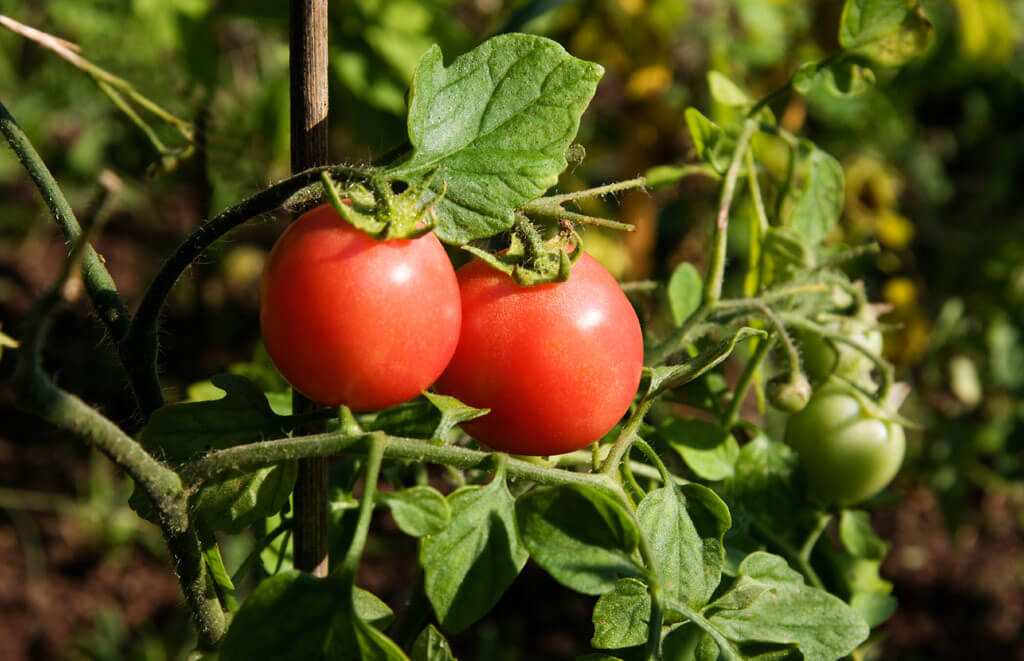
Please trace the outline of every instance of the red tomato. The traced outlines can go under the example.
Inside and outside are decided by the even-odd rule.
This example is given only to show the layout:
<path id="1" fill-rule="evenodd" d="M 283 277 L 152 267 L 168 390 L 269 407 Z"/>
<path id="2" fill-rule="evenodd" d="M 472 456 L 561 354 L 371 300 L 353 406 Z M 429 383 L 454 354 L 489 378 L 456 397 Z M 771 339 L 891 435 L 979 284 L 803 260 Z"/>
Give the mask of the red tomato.
<path id="1" fill-rule="evenodd" d="M 401 403 L 429 387 L 446 366 L 456 347 L 461 317 L 458 283 L 445 251 L 433 233 L 413 240 L 377 241 L 347 223 L 328 205 L 322 205 L 298 218 L 277 241 L 268 258 L 261 283 L 260 322 L 266 348 L 275 365 L 294 388 L 316 402 L 331 406 L 346 405 L 357 411 L 375 410 Z"/>
<path id="2" fill-rule="evenodd" d="M 587 446 L 607 433 L 627 411 L 640 381 L 643 357 L 643 342 L 638 318 L 616 281 L 597 261 L 584 253 L 573 267 L 568 282 L 519 287 L 510 277 L 476 260 L 457 270 L 462 300 L 463 320 L 457 351 L 435 387 L 473 406 L 492 409 L 487 415 L 462 425 L 469 434 L 496 450 L 529 455 L 561 454 Z"/>

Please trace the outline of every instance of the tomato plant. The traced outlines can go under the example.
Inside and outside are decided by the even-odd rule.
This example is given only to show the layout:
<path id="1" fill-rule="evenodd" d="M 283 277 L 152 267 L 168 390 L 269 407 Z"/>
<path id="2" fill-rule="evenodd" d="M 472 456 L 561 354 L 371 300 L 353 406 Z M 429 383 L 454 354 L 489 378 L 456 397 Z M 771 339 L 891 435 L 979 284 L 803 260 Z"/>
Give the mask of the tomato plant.
<path id="1" fill-rule="evenodd" d="M 584 253 L 573 266 L 568 281 L 525 287 L 477 259 L 457 271 L 463 309 L 463 322 L 457 350 L 437 385 L 439 391 L 450 394 L 475 407 L 491 409 L 489 413 L 463 426 L 472 436 L 496 450 L 529 455 L 555 455 L 579 449 L 601 438 L 619 421 L 628 408 L 639 383 L 643 358 L 643 343 L 638 317 L 616 281 L 596 260 Z"/>
<path id="2" fill-rule="evenodd" d="M 458 340 L 460 317 L 459 294 L 454 272 L 442 246 L 432 233 L 410 240 L 377 241 L 344 221 L 327 203 L 304 214 L 291 225 L 274 246 L 267 261 L 260 287 L 260 320 L 263 339 L 270 357 L 283 376 L 299 391 L 318 403 L 332 406 L 345 405 L 357 411 L 382 409 L 406 401 L 431 385 L 450 360 Z"/>
<path id="3" fill-rule="evenodd" d="M 809 491 L 814 498 L 829 504 L 854 505 L 874 495 L 890 483 L 900 467 L 905 453 L 905 436 L 902 426 L 873 412 L 854 394 L 842 386 L 829 384 L 818 389 L 803 410 L 792 415 L 787 422 L 785 440 L 798 453 L 808 481 Z"/>
<path id="4" fill-rule="evenodd" d="M 779 88 L 756 98 L 720 71 L 707 72 L 708 116 L 695 107 L 668 110 L 680 138 L 691 142 L 697 162 L 662 164 L 645 175 L 581 189 L 566 171 L 586 154 L 573 140 L 605 69 L 540 36 L 505 32 L 446 62 L 439 46 L 427 48 L 411 76 L 408 96 L 378 95 L 391 108 L 407 108 L 408 143 L 369 165 L 321 165 L 303 170 L 226 209 L 197 228 L 162 265 L 132 314 L 90 238 L 24 133 L 0 105 L 0 128 L 30 173 L 73 250 L 64 268 L 30 313 L 18 343 L 13 385 L 23 407 L 105 453 L 134 479 L 133 509 L 161 528 L 198 633 L 198 655 L 223 659 L 451 659 L 444 635 L 459 634 L 494 609 L 530 559 L 566 589 L 593 597 L 591 646 L 610 659 L 797 657 L 825 661 L 855 654 L 892 609 L 891 586 L 876 576 L 885 552 L 865 513 L 846 510 L 889 484 L 903 457 L 904 434 L 887 407 L 897 388 L 893 367 L 879 355 L 873 328 L 849 309 L 867 296 L 841 269 L 872 246 L 826 246 L 844 211 L 844 170 L 840 161 L 803 135 L 779 102 L 792 95 L 858 96 L 878 81 L 871 67 L 898 68 L 927 48 L 932 27 L 917 2 L 885 4 L 848 0 L 840 18 L 837 52 L 799 66 Z M 258 300 L 263 339 L 272 365 L 255 360 L 190 386 L 187 400 L 166 404 L 158 353 L 161 311 L 180 275 L 222 235 L 263 213 L 310 208 L 279 237 L 266 262 Z M 581 247 L 580 224 L 622 230 L 645 229 L 597 215 L 601 199 L 622 192 L 652 213 L 665 201 L 642 189 L 698 176 L 717 189 L 702 268 L 683 263 L 667 281 L 618 282 Z M 117 351 L 142 429 L 125 429 L 50 380 L 39 359 L 50 321 L 80 264 L 84 288 Z M 387 508 L 398 530 L 418 541 L 412 603 L 390 605 L 355 584 L 377 508 Z M 90 72 L 134 123 L 151 128 L 129 105 L 144 99 L 127 81 L 102 71 L 60 41 L 47 42 Z M 142 106 L 177 129 L 190 146 L 172 154 L 155 131 L 147 131 L 167 170 L 192 154 L 193 126 L 150 103 Z M 219 536 L 251 530 L 246 560 L 221 556 Z M 645 93 L 672 79 L 652 67 L 625 94 Z M 805 372 L 856 381 L 857 391 L 827 383 L 814 392 Z M 350 81 L 364 68 L 362 55 L 347 51 L 337 60 Z M 478 257 L 455 273 L 440 242 Z M 789 421 L 781 435 L 764 409 L 765 395 Z M 816 360 L 808 346 L 838 342 L 835 360 Z M 823 533 L 838 516 L 842 551 Z M 813 497 L 802 490 L 797 464 L 802 461 Z M 710 188 L 680 186 L 676 195 L 699 195 Z M 328 549 L 310 562 L 311 539 Z M 805 337 L 804 367 L 792 333 Z M 311 412 L 298 392 L 326 406 Z M 744 236 L 743 251 L 730 250 L 731 237 Z M 820 557 L 838 559 L 822 577 Z"/>

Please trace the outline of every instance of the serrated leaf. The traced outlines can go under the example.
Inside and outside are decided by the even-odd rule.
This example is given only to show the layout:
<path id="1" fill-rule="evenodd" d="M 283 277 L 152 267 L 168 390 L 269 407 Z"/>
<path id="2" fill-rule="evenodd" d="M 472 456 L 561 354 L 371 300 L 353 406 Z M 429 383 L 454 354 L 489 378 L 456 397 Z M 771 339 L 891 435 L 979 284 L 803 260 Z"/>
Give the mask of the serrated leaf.
<path id="1" fill-rule="evenodd" d="M 731 523 L 728 508 L 712 490 L 697 484 L 687 484 L 680 487 L 669 486 L 650 491 L 638 507 L 637 514 L 641 528 L 652 551 L 662 589 L 673 598 L 698 610 L 705 605 L 718 586 L 725 558 L 722 540 Z"/>
<path id="2" fill-rule="evenodd" d="M 900 66 L 920 55 L 928 48 L 934 35 L 932 24 L 924 13 L 919 0 L 847 0 L 840 20 L 839 42 L 846 51 L 864 57 L 882 66 Z"/>
<path id="3" fill-rule="evenodd" d="M 659 434 L 679 455 L 691 470 L 703 479 L 715 481 L 731 477 L 734 473 L 734 466 L 740 451 L 738 444 L 734 436 L 719 425 L 708 421 L 693 419 L 673 419 L 659 430 Z"/>
<path id="4" fill-rule="evenodd" d="M 839 528 L 840 539 L 847 551 L 854 556 L 873 559 L 881 559 L 887 552 L 890 546 L 878 537 L 871 525 L 869 516 L 866 511 L 844 509 L 841 514 Z"/>
<path id="5" fill-rule="evenodd" d="M 485 487 L 471 486 L 461 488 L 449 495 L 447 500 L 451 510 L 451 523 L 439 534 L 422 537 L 420 545 L 420 561 L 425 573 L 425 590 L 443 630 L 449 633 L 457 633 L 485 615 L 497 602 L 525 565 L 529 554 L 520 540 L 516 529 L 514 501 L 503 479 L 497 478 Z"/>
<path id="6" fill-rule="evenodd" d="M 410 657 L 412 661 L 457 661 L 452 652 L 450 645 L 443 635 L 432 625 L 428 625 L 418 636 L 412 648 Z"/>
<path id="7" fill-rule="evenodd" d="M 698 157 L 709 165 L 720 174 L 724 174 L 727 169 L 735 147 L 735 140 L 728 136 L 722 128 L 707 118 L 695 108 L 686 108 L 684 116 L 696 149 Z"/>
<path id="8" fill-rule="evenodd" d="M 784 645 L 796 645 L 806 661 L 833 661 L 848 654 L 867 638 L 869 631 L 867 624 L 853 609 L 836 597 L 824 591 L 804 585 L 801 575 L 790 568 L 782 558 L 763 552 L 756 552 L 747 557 L 740 566 L 740 575 L 769 586 L 761 595 L 741 609 L 723 609 L 715 612 L 707 618 L 709 623 L 731 641 L 738 643 L 768 643 Z"/>
<path id="9" fill-rule="evenodd" d="M 754 337 L 763 337 L 767 335 L 763 330 L 745 327 L 739 329 L 731 336 L 683 363 L 644 369 L 644 374 L 648 381 L 647 396 L 652 396 L 669 389 L 683 385 L 700 377 L 725 360 L 732 352 L 738 342 Z"/>
<path id="10" fill-rule="evenodd" d="M 818 245 L 839 220 L 844 205 L 844 176 L 842 167 L 836 159 L 807 140 L 801 140 L 797 152 L 797 172 L 794 178 L 795 187 L 789 190 L 790 208 L 787 224 L 811 245 Z"/>
<path id="11" fill-rule="evenodd" d="M 348 584 L 334 576 L 319 578 L 297 570 L 290 570 L 264 580 L 253 592 L 234 616 L 220 649 L 221 661 L 249 661 L 253 659 L 273 659 L 283 661 L 358 661 L 409 661 L 399 647 L 357 614 L 365 608 L 366 595 L 357 597 Z M 378 611 L 376 604 L 370 612 Z"/>
<path id="12" fill-rule="evenodd" d="M 669 280 L 667 290 L 670 309 L 676 326 L 680 326 L 699 308 L 702 298 L 702 279 L 696 268 L 688 262 L 683 262 L 676 267 Z"/>
<path id="13" fill-rule="evenodd" d="M 751 100 L 745 92 L 731 80 L 727 76 L 717 71 L 713 70 L 708 72 L 707 79 L 711 95 L 714 100 L 723 105 L 733 107 L 740 107 L 751 105 Z"/>
<path id="14" fill-rule="evenodd" d="M 604 68 L 570 56 L 558 43 L 542 37 L 520 34 L 505 34 L 490 39 L 445 67 L 440 49 L 434 45 L 422 58 L 412 81 L 408 126 L 413 153 L 390 173 L 400 177 L 415 177 L 439 167 L 432 189 L 438 195 L 445 190 L 444 198 L 437 199 L 434 209 L 438 222 L 435 232 L 443 242 L 461 245 L 478 238 L 489 237 L 512 226 L 516 207 L 538 197 L 555 184 L 568 163 L 564 157 L 578 130 L 580 117 L 592 98 Z"/>
<path id="15" fill-rule="evenodd" d="M 443 441 L 449 431 L 459 424 L 482 416 L 488 413 L 491 409 L 482 409 L 473 407 L 466 404 L 454 397 L 427 392 L 423 392 L 428 401 L 441 412 L 441 419 L 431 436 L 432 440 Z"/>
<path id="16" fill-rule="evenodd" d="M 440 492 L 430 486 L 415 486 L 395 492 L 377 492 L 376 496 L 377 502 L 389 508 L 398 527 L 406 534 L 416 537 L 440 533 L 448 526 L 451 518 L 451 512 L 448 502 Z"/>
<path id="17" fill-rule="evenodd" d="M 523 541 L 535 561 L 564 586 L 582 593 L 596 595 L 611 591 L 620 577 L 643 576 L 643 571 L 635 558 L 639 535 L 635 521 L 619 502 L 609 495 L 590 486 L 574 485 L 559 487 L 538 487 L 521 496 L 516 503 L 516 517 Z"/>
<path id="18" fill-rule="evenodd" d="M 596 603 L 592 615 L 594 634 L 590 642 L 593 647 L 601 649 L 615 649 L 640 645 L 647 641 L 651 607 L 651 598 L 646 585 L 633 577 L 618 580 L 611 591 L 601 596 Z"/>

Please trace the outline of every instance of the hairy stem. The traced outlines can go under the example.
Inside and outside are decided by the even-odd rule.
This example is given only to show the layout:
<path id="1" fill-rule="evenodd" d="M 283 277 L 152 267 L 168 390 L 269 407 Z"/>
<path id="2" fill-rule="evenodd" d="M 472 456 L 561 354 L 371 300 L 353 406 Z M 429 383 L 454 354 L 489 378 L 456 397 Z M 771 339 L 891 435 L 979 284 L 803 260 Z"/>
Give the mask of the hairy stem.
<path id="1" fill-rule="evenodd" d="M 718 302 L 721 296 L 726 256 L 727 230 L 730 210 L 744 154 L 747 150 L 751 139 L 758 129 L 757 123 L 748 120 L 744 124 L 727 170 L 720 197 L 719 208 L 714 229 L 713 247 L 709 266 L 704 285 L 704 305 L 711 306 Z"/>
<path id="2" fill-rule="evenodd" d="M 628 452 L 636 437 L 636 432 L 653 403 L 653 399 L 644 397 L 619 434 L 601 468 L 601 475 L 613 475 L 617 470 L 619 465 Z"/>
<path id="3" fill-rule="evenodd" d="M 211 453 L 182 467 L 181 473 L 189 491 L 193 491 L 206 481 L 234 471 L 246 471 L 288 460 L 319 456 L 331 456 L 339 454 L 367 454 L 372 440 L 377 437 L 383 441 L 383 457 L 388 458 L 441 464 L 460 469 L 484 467 L 494 458 L 493 453 L 452 446 L 435 445 L 426 440 L 382 435 L 378 433 L 354 433 L 335 432 L 241 445 Z M 576 472 L 509 457 L 505 466 L 508 476 L 551 485 L 607 485 L 612 483 L 606 476 Z"/>
<path id="4" fill-rule="evenodd" d="M 734 390 L 734 394 L 722 419 L 722 424 L 725 429 L 730 429 L 738 422 L 740 409 L 750 387 L 754 381 L 761 364 L 774 342 L 769 338 L 756 340 L 758 344 L 744 368 L 743 372 Z"/>
<path id="5" fill-rule="evenodd" d="M 374 499 L 386 442 L 382 433 L 371 434 L 366 463 L 366 472 L 364 484 L 364 491 L 361 502 L 356 526 L 351 543 L 344 559 L 338 570 L 339 574 L 347 580 L 350 586 L 354 584 L 355 574 L 362 555 L 369 529 L 370 521 L 374 506 Z"/>

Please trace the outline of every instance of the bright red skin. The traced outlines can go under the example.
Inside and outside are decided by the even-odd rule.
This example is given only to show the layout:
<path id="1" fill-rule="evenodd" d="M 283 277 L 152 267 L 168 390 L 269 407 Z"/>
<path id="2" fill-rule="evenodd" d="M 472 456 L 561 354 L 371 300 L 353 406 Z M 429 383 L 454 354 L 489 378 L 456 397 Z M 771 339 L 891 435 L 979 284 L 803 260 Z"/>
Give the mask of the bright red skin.
<path id="1" fill-rule="evenodd" d="M 627 411 L 639 384 L 643 359 L 643 341 L 638 317 L 616 281 L 596 260 L 585 254 L 574 264 L 568 282 L 520 287 L 510 277 L 476 260 L 457 270 L 462 299 L 463 319 L 458 348 L 435 388 L 473 406 L 492 409 L 489 414 L 462 425 L 469 434 L 495 450 L 526 455 L 552 455 L 573 451 L 591 444 L 610 430 Z"/>
<path id="2" fill-rule="evenodd" d="M 275 365 L 296 390 L 313 400 L 328 406 L 346 405 L 357 411 L 378 410 L 406 401 L 431 385 L 448 363 L 457 345 L 461 316 L 458 282 L 444 249 L 432 233 L 413 240 L 376 241 L 342 219 L 328 204 L 302 215 L 281 236 L 270 253 L 261 282 L 260 321 L 264 343 Z"/>

